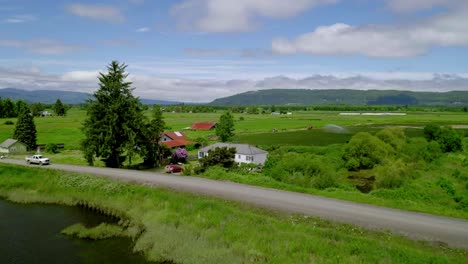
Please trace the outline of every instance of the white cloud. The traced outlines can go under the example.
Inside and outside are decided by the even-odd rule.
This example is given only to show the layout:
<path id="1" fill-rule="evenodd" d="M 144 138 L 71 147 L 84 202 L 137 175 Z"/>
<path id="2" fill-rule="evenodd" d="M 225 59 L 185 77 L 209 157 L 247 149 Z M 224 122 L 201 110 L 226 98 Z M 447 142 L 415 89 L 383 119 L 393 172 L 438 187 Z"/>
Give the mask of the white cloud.
<path id="1" fill-rule="evenodd" d="M 279 76 L 255 80 L 251 79 L 229 80 L 201 79 L 171 78 L 142 73 L 130 74 L 129 80 L 133 82 L 134 94 L 141 98 L 193 102 L 207 102 L 222 97 L 248 91 L 277 88 L 294 89 L 356 89 L 360 90 L 375 89 L 382 90 L 386 89 L 424 91 L 437 91 L 441 92 L 455 90 L 468 90 L 468 73 L 462 74 L 439 74 L 420 72 L 369 72 L 367 73 L 336 73 L 332 75 L 315 75 L 298 78 Z M 44 89 L 51 90 L 60 90 L 93 93 L 98 87 L 98 78 L 99 70 L 91 70 L 71 71 L 61 74 L 50 74 L 44 73 L 33 67 L 22 69 L 0 68 L 0 88 L 11 87 L 32 90 Z"/>
<path id="2" fill-rule="evenodd" d="M 431 9 L 438 6 L 447 7 L 452 7 L 456 6 L 460 4 L 466 0 L 387 0 L 387 4 L 389 8 L 396 12 L 405 13 Z"/>
<path id="3" fill-rule="evenodd" d="M 78 4 L 71 4 L 67 6 L 68 12 L 78 16 L 89 18 L 96 20 L 101 20 L 103 21 L 117 23 L 125 21 L 125 17 L 119 9 L 112 6 L 100 5 Z"/>
<path id="4" fill-rule="evenodd" d="M 7 18 L 3 20 L 4 23 L 17 24 L 22 23 L 31 22 L 36 20 L 36 17 L 32 15 L 16 15 Z"/>
<path id="5" fill-rule="evenodd" d="M 275 53 L 282 54 L 286 54 L 305 53 L 317 55 L 351 55 L 355 54 L 373 57 L 408 57 L 423 54 L 429 51 L 432 47 L 443 46 L 468 46 L 468 8 L 462 8 L 457 10 L 443 15 L 435 16 L 415 24 L 382 26 L 384 25 L 372 25 L 354 26 L 342 23 L 337 23 L 332 25 L 317 27 L 313 32 L 304 34 L 293 40 L 282 38 L 274 39 L 272 43 L 272 49 Z"/>
<path id="6" fill-rule="evenodd" d="M 75 51 L 83 49 L 83 46 L 67 44 L 58 41 L 46 39 L 38 39 L 25 41 L 21 40 L 4 39 L 0 39 L 0 47 L 14 48 L 26 50 L 32 53 L 50 55 L 57 55 Z"/>
<path id="7" fill-rule="evenodd" d="M 139 28 L 135 31 L 140 33 L 149 32 L 151 29 L 149 27 L 143 27 Z"/>
<path id="8" fill-rule="evenodd" d="M 238 0 L 234 1 L 230 0 L 184 0 L 183 2 L 174 6 L 171 11 L 172 15 L 178 19 L 179 25 L 183 30 L 196 30 L 206 32 L 238 32 L 253 31 L 258 25 L 257 17 L 280 18 L 286 18 L 294 16 L 306 10 L 319 5 L 336 3 L 340 0 L 297 0 L 293 1 L 275 0 Z"/>

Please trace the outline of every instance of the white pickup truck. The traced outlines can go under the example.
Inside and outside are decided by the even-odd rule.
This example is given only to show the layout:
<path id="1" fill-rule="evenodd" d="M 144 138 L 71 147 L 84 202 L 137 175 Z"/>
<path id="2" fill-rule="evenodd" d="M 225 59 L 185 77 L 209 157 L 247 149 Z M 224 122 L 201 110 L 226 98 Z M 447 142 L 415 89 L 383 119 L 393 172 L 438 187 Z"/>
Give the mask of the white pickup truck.
<path id="1" fill-rule="evenodd" d="M 41 155 L 30 155 L 32 156 L 27 156 L 25 159 L 27 164 L 36 164 L 43 165 L 50 164 L 49 159 L 44 157 Z"/>

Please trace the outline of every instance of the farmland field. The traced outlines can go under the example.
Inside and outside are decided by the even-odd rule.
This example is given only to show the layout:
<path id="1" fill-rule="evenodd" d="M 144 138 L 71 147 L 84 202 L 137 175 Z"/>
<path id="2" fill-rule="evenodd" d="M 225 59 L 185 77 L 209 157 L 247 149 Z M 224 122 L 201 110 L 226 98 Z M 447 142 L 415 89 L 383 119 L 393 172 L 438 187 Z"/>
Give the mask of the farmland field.
<path id="1" fill-rule="evenodd" d="M 262 115 L 234 114 L 236 134 L 235 141 L 258 145 L 283 144 L 290 145 L 325 145 L 333 143 L 345 143 L 355 132 L 366 131 L 375 131 L 384 126 L 407 126 L 406 132 L 408 136 L 421 135 L 420 130 L 424 125 L 432 123 L 442 125 L 451 125 L 468 126 L 468 113 L 440 112 L 410 112 L 405 116 L 340 116 L 338 112 L 295 112 L 291 115 Z M 37 129 L 37 144 L 58 143 L 65 143 L 65 149 L 72 150 L 78 150 L 83 137 L 81 127 L 86 115 L 86 111 L 74 108 L 68 111 L 67 117 L 36 117 L 35 122 Z M 196 122 L 207 121 L 217 121 L 223 112 L 213 113 L 163 113 L 168 130 L 182 130 Z M 16 122 L 16 119 L 8 119 L 0 119 L 0 142 L 11 137 L 14 130 L 14 125 L 5 125 L 6 120 Z M 213 135 L 215 131 L 197 131 L 183 130 L 192 139 Z M 330 124 L 347 127 L 346 133 L 340 133 L 328 132 L 320 129 Z M 314 127 L 311 131 L 305 131 L 308 126 Z M 275 128 L 279 133 L 271 133 Z"/>

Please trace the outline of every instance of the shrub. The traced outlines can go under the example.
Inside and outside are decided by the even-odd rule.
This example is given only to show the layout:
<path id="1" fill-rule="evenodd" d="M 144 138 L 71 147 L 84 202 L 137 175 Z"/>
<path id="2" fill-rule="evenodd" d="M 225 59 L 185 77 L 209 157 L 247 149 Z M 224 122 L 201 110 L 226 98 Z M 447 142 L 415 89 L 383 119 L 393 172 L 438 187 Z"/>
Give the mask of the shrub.
<path id="1" fill-rule="evenodd" d="M 338 186 L 338 177 L 335 169 L 330 166 L 328 161 L 322 158 L 318 158 L 316 155 L 308 154 L 289 153 L 278 160 L 270 159 L 269 163 L 265 164 L 265 173 L 276 180 L 304 187 L 311 187 L 321 189 Z"/>
<path id="2" fill-rule="evenodd" d="M 366 132 L 361 132 L 354 135 L 349 142 L 345 147 L 343 158 L 346 162 L 345 166 L 350 170 L 369 169 L 373 168 L 374 166 L 382 163 L 388 156 L 392 151 L 391 147 L 387 144 L 382 141 L 378 138 Z"/>
<path id="3" fill-rule="evenodd" d="M 404 147 L 406 143 L 406 137 L 402 128 L 394 127 L 390 127 L 382 130 L 377 133 L 376 135 L 379 139 L 388 144 L 397 152 L 400 152 Z"/>
<path id="4" fill-rule="evenodd" d="M 185 163 L 188 156 L 188 155 L 187 151 L 183 148 L 177 148 L 172 155 L 171 160 L 172 158 L 172 162 L 177 163 L 182 162 L 180 163 Z"/>
<path id="5" fill-rule="evenodd" d="M 209 167 L 219 165 L 225 168 L 230 168 L 234 166 L 235 164 L 234 160 L 235 156 L 236 150 L 235 148 L 219 147 L 217 147 L 213 150 L 209 150 L 208 152 L 208 156 L 206 156 L 200 159 L 200 163 L 202 168 L 205 169 Z"/>
<path id="6" fill-rule="evenodd" d="M 10 120 L 8 120 L 3 123 L 6 125 L 14 125 L 14 122 Z"/>
<path id="7" fill-rule="evenodd" d="M 437 142 L 439 143 L 443 152 L 452 152 L 461 151 L 463 148 L 462 142 L 462 138 L 460 134 L 452 128 L 448 127 L 445 127 L 441 129 L 439 137 L 437 138 Z"/>
<path id="8" fill-rule="evenodd" d="M 375 184 L 377 188 L 382 188 L 391 189 L 401 187 L 404 183 L 406 179 L 410 177 L 410 171 L 406 164 L 402 160 L 398 160 L 394 162 L 390 162 L 385 165 L 381 165 L 376 167 L 374 171 L 376 175 L 376 180 Z"/>
<path id="9" fill-rule="evenodd" d="M 48 143 L 50 144 L 47 144 L 45 148 L 46 152 L 51 153 L 58 153 L 59 151 L 57 145 L 52 143 Z"/>
<path id="10" fill-rule="evenodd" d="M 442 155 L 442 151 L 440 145 L 437 141 L 430 141 L 421 152 L 421 155 L 424 160 L 428 162 L 432 162 L 434 160 L 438 158 Z"/>
<path id="11" fill-rule="evenodd" d="M 423 131 L 425 138 L 429 141 L 435 140 L 439 137 L 441 130 L 440 126 L 432 124 L 430 124 L 425 126 Z"/>

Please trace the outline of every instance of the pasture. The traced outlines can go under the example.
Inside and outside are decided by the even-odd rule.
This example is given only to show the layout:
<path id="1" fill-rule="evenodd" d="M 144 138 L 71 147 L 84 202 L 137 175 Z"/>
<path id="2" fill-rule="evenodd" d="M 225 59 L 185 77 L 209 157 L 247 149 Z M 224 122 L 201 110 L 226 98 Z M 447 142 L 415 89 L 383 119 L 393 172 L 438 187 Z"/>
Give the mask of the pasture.
<path id="1" fill-rule="evenodd" d="M 299 111 L 289 115 L 268 115 L 234 114 L 235 122 L 235 136 L 234 141 L 242 143 L 249 143 L 255 145 L 325 145 L 346 142 L 354 134 L 361 131 L 367 131 L 374 132 L 386 126 L 403 126 L 408 136 L 420 136 L 422 127 L 430 123 L 442 125 L 456 125 L 464 129 L 468 129 L 468 113 L 457 112 L 410 112 L 405 116 L 340 116 L 339 112 L 307 111 Z M 71 108 L 65 117 L 35 117 L 35 122 L 37 130 L 37 144 L 64 143 L 66 150 L 79 150 L 83 134 L 81 130 L 82 124 L 86 117 L 86 111 L 76 108 Z M 194 140 L 199 137 L 207 137 L 215 134 L 215 131 L 201 131 L 183 130 L 196 122 L 207 121 L 217 121 L 222 113 L 222 111 L 214 113 L 164 113 L 164 117 L 168 131 L 184 131 L 190 139 Z M 16 123 L 16 119 L 0 119 L 0 142 L 13 136 L 14 125 L 6 125 L 5 122 L 9 120 Z M 338 133 L 321 129 L 331 124 L 346 127 L 346 132 Z M 306 130 L 308 126 L 312 126 L 313 130 Z M 271 133 L 276 129 L 278 133 Z M 150 110 L 146 114 L 150 116 Z"/>

